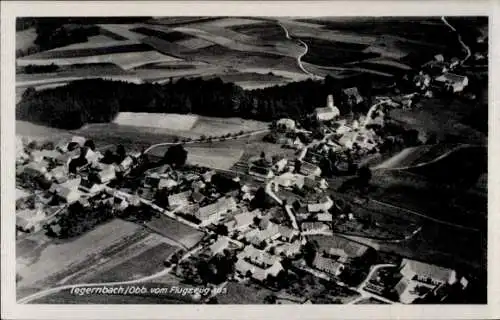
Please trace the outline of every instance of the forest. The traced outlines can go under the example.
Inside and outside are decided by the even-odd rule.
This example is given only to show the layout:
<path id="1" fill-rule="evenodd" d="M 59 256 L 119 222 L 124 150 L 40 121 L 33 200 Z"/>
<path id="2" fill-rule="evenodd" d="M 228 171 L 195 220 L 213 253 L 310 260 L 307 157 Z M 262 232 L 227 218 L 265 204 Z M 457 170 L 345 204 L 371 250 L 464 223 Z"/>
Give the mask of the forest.
<path id="1" fill-rule="evenodd" d="M 29 88 L 24 92 L 16 110 L 17 119 L 64 129 L 76 129 L 88 123 L 100 123 L 111 122 L 120 111 L 137 112 L 193 114 L 217 117 L 238 117 L 257 120 L 270 121 L 285 117 L 301 121 L 316 108 L 325 106 L 327 94 L 332 94 L 336 97 L 340 97 L 342 88 L 347 85 L 327 76 L 324 81 L 307 80 L 269 88 L 247 91 L 232 83 L 225 83 L 219 78 L 206 80 L 200 78 L 182 79 L 162 84 L 147 83 L 139 84 L 99 79 L 91 79 L 74 81 L 65 86 L 39 91 Z M 362 87 L 358 87 L 362 95 L 368 98 L 363 105 L 358 106 L 359 112 L 365 111 L 371 99 L 371 85 L 369 79 L 364 79 Z M 349 111 L 348 105 L 336 100 L 336 104 L 342 114 Z"/>

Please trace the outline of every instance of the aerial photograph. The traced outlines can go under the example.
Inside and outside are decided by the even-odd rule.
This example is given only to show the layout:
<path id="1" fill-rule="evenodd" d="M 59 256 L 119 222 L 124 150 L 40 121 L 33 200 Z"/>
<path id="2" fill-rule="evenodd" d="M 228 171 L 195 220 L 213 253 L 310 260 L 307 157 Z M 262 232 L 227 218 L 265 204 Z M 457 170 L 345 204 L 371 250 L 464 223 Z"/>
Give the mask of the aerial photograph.
<path id="1" fill-rule="evenodd" d="M 488 16 L 285 17 L 241 16 L 113 16 L 105 17 L 17 17 L 15 52 L 16 87 L 15 92 L 16 300 L 23 304 L 487 304 L 488 148 Z"/>

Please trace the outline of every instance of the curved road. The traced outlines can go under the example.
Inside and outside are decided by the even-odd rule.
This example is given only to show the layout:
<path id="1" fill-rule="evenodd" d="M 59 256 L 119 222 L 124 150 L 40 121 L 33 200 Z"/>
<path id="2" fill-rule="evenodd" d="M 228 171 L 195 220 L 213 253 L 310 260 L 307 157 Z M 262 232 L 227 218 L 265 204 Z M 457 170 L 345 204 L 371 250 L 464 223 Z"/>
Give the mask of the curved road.
<path id="1" fill-rule="evenodd" d="M 297 56 L 296 60 L 299 67 L 303 72 L 310 76 L 314 78 L 317 77 L 317 76 L 310 72 L 305 69 L 303 65 L 301 60 L 303 56 L 305 56 L 308 52 L 308 46 L 305 42 L 300 39 L 296 39 L 299 43 L 303 45 L 305 49 L 303 53 L 298 56 Z M 290 36 L 289 32 L 284 25 L 279 22 L 278 21 L 278 25 L 284 30 L 286 38 L 290 40 L 295 40 Z"/>
<path id="2" fill-rule="evenodd" d="M 180 144 L 184 145 L 185 144 L 204 143 L 217 142 L 231 140 L 236 140 L 236 139 L 248 137 L 263 133 L 270 131 L 269 129 L 260 129 L 262 130 L 258 130 L 241 134 L 237 136 L 224 138 L 222 141 L 223 137 L 215 138 L 209 141 L 207 140 L 203 141 L 197 140 L 193 140 L 185 142 L 170 142 L 160 143 L 152 145 L 145 150 L 144 153 L 148 153 L 149 152 L 153 149 L 157 147 L 175 145 Z"/>
<path id="3" fill-rule="evenodd" d="M 463 144 L 455 147 L 449 150 L 437 157 L 429 161 L 419 163 L 401 167 L 390 167 L 386 165 L 392 158 L 380 164 L 375 167 L 372 168 L 374 169 L 393 170 L 407 170 L 421 167 L 429 165 L 437 162 L 449 156 L 453 153 L 459 150 L 468 148 L 472 148 L 479 147 L 474 145 Z"/>
<path id="4" fill-rule="evenodd" d="M 465 50 L 467 54 L 465 58 L 461 61 L 461 65 L 462 64 L 467 60 L 469 59 L 471 55 L 471 51 L 469 47 L 464 43 L 461 36 L 455 28 L 448 22 L 444 16 L 442 16 L 441 19 L 449 28 L 457 34 L 458 38 L 458 40 L 462 46 Z"/>

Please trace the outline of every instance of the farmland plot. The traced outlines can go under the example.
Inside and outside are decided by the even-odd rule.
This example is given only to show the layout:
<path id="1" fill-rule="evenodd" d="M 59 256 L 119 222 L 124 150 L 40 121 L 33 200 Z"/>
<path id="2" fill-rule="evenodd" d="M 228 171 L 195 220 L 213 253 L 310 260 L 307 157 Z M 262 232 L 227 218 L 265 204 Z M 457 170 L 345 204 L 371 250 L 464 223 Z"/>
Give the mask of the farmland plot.
<path id="1" fill-rule="evenodd" d="M 108 47 L 128 45 L 139 44 L 139 42 L 134 40 L 116 40 L 112 38 L 105 35 L 98 35 L 89 37 L 87 42 L 84 42 L 72 44 L 66 46 L 53 49 L 49 50 L 49 52 L 71 50 L 88 49 L 104 47 Z"/>
<path id="2" fill-rule="evenodd" d="M 187 131 L 191 129 L 198 120 L 198 116 L 194 115 L 165 114 L 148 113 L 120 112 L 113 122 L 120 125 L 159 128 L 165 128 L 173 130 Z"/>
<path id="3" fill-rule="evenodd" d="M 131 40 L 140 40 L 146 37 L 146 36 L 139 33 L 134 32 L 130 30 L 134 27 L 134 25 L 118 24 L 103 24 L 99 25 L 99 27 L 104 30 L 105 30 L 110 33 L 115 34 L 126 39 Z"/>

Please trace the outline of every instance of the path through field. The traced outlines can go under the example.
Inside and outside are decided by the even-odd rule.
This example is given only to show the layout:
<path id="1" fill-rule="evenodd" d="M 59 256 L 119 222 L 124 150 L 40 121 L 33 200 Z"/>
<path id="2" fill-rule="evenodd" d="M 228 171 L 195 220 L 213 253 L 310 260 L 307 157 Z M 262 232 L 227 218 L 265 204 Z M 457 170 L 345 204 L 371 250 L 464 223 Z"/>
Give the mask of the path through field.
<path id="1" fill-rule="evenodd" d="M 300 39 L 296 40 L 304 46 L 304 52 L 298 56 L 297 56 L 296 60 L 299 67 L 302 71 L 308 75 L 314 77 L 314 78 L 319 77 L 306 70 L 302 63 L 301 59 L 308 53 L 308 46 L 305 42 Z M 290 36 L 289 32 L 284 25 L 278 22 L 278 25 L 284 30 L 286 38 L 290 40 L 294 39 Z"/>
<path id="2" fill-rule="evenodd" d="M 446 19 L 443 15 L 441 18 L 441 19 L 449 28 L 457 34 L 458 38 L 458 40 L 467 53 L 465 58 L 461 61 L 461 64 L 464 64 L 466 60 L 468 60 L 469 59 L 471 55 L 471 51 L 469 47 L 464 43 L 460 34 Z"/>

